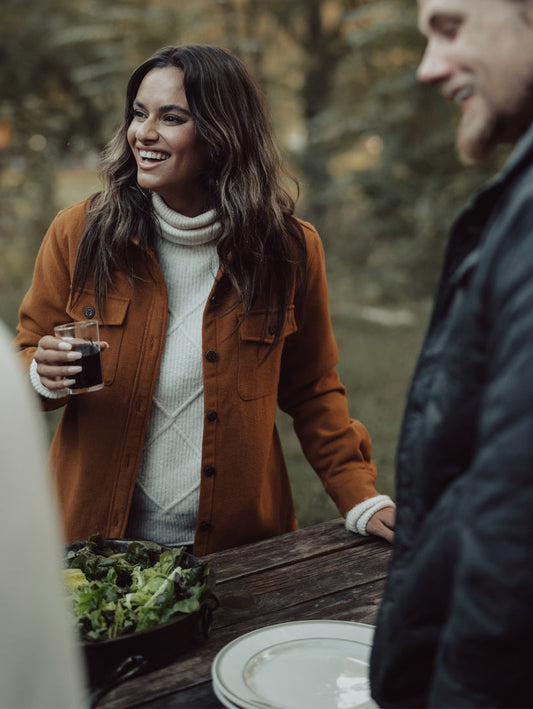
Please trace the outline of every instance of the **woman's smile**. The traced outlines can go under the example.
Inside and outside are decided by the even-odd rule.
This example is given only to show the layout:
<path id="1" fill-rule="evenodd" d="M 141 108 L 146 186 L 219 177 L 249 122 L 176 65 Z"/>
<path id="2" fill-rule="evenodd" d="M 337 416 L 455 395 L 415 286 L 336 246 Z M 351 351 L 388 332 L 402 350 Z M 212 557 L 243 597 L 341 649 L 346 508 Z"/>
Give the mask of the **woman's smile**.
<path id="1" fill-rule="evenodd" d="M 143 163 L 161 162 L 169 158 L 171 156 L 167 153 L 156 152 L 152 151 L 140 150 L 138 152 L 142 164 Z"/>

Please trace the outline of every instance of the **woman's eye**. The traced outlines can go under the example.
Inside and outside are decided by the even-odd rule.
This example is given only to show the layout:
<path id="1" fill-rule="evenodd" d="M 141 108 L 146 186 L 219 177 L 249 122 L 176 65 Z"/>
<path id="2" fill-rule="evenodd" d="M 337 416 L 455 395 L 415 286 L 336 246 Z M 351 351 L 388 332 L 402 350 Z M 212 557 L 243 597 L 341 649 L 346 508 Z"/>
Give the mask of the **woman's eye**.
<path id="1" fill-rule="evenodd" d="M 141 110 L 137 109 L 133 109 L 133 117 L 137 119 L 142 119 L 146 116 L 145 115 Z"/>
<path id="2" fill-rule="evenodd" d="M 177 115 L 171 114 L 164 117 L 164 121 L 170 124 L 180 124 L 184 123 L 184 119 Z"/>

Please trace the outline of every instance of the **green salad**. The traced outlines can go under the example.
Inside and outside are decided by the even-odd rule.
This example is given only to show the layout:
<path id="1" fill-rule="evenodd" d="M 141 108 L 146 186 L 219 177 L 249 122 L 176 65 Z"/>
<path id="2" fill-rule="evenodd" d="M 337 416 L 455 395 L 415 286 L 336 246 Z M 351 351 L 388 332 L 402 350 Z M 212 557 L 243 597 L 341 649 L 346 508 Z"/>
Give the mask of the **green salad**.
<path id="1" fill-rule="evenodd" d="M 67 553 L 64 580 L 81 640 L 88 642 L 96 642 L 155 627 L 181 615 L 195 612 L 200 609 L 202 601 L 211 595 L 214 581 L 207 564 L 199 562 L 187 554 L 183 547 L 164 550 L 157 544 L 149 542 L 131 542 L 124 552 L 118 553 L 99 535 L 94 535 L 82 548 Z"/>

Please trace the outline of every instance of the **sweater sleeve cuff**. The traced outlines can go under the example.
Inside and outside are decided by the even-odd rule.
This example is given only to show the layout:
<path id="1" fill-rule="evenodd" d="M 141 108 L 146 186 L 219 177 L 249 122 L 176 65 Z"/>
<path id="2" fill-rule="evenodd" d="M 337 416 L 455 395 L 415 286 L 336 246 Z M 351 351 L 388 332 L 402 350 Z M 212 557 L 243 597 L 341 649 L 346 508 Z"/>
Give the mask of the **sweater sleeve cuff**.
<path id="1" fill-rule="evenodd" d="M 46 398 L 51 399 L 58 399 L 63 398 L 71 394 L 70 389 L 66 388 L 54 391 L 49 389 L 43 385 L 37 372 L 37 363 L 33 359 L 30 367 L 29 374 L 30 380 L 37 393 Z"/>
<path id="2" fill-rule="evenodd" d="M 386 507 L 395 507 L 394 503 L 390 497 L 386 495 L 377 495 L 361 502 L 354 507 L 347 513 L 345 521 L 345 526 L 348 530 L 367 536 L 366 526 L 370 518 L 378 511 Z"/>

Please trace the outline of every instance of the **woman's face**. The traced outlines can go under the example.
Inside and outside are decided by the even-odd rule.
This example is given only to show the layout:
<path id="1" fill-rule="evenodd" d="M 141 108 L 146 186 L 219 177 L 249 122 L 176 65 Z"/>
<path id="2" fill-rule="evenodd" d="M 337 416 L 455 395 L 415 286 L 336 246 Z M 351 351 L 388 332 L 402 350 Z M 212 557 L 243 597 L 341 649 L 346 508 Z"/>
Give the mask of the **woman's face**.
<path id="1" fill-rule="evenodd" d="M 132 108 L 133 116 L 127 132 L 127 139 L 137 163 L 137 179 L 140 186 L 158 193 L 170 208 L 187 216 L 196 216 L 208 208 L 206 201 L 205 172 L 208 159 L 207 146 L 197 132 L 188 104 L 183 83 L 183 71 L 174 67 L 154 68 L 147 73 L 140 85 Z"/>

